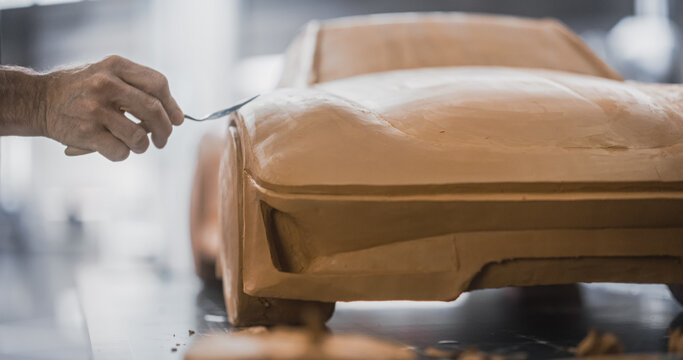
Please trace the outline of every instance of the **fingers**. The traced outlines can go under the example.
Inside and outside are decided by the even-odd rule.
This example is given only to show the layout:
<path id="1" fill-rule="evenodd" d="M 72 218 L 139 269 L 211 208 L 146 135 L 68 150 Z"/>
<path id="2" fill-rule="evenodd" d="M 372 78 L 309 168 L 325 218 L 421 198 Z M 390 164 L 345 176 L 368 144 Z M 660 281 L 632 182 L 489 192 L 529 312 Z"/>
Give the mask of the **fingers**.
<path id="1" fill-rule="evenodd" d="M 137 124 L 124 116 L 122 113 L 116 111 L 112 111 L 108 117 L 104 122 L 104 125 L 111 134 L 122 142 L 131 150 L 136 153 L 142 153 L 146 151 L 149 146 L 149 140 L 147 136 L 147 131 L 141 125 Z"/>
<path id="2" fill-rule="evenodd" d="M 91 138 L 91 148 L 98 152 L 111 161 L 121 161 L 126 159 L 130 155 L 130 150 L 128 146 L 108 132 L 104 131 L 99 133 Z"/>
<path id="3" fill-rule="evenodd" d="M 152 132 L 152 140 L 157 148 L 161 148 L 165 146 L 173 128 L 170 120 L 160 101 L 154 97 L 121 81 L 120 89 L 117 93 L 115 100 L 119 107 L 123 109 L 142 121 L 141 125 L 136 125 L 144 131 L 143 127 Z M 125 131 L 133 131 L 133 128 L 123 129 L 125 136 L 132 136 Z M 137 139 L 143 141 L 141 132 L 138 130 Z M 135 124 L 127 119 L 128 123 Z M 144 138 L 148 138 L 146 132 Z M 123 114 L 119 114 L 124 117 Z"/>
<path id="4" fill-rule="evenodd" d="M 68 145 L 64 152 L 66 156 L 78 156 L 88 154 L 93 152 L 93 150 L 82 149 L 77 147 L 69 146 Z"/>
<path id="5" fill-rule="evenodd" d="M 108 61 L 114 74 L 130 85 L 148 94 L 157 99 L 163 107 L 170 121 L 174 125 L 181 125 L 184 119 L 183 113 L 173 97 L 171 95 L 166 77 L 160 73 L 150 68 L 135 63 L 131 61 L 117 56 L 113 56 L 104 61 Z"/>
<path id="6" fill-rule="evenodd" d="M 88 126 L 82 125 L 80 130 L 75 138 L 70 141 L 71 144 L 65 150 L 66 156 L 73 156 L 84 155 L 95 151 L 106 152 L 108 158 L 128 157 L 128 153 L 123 157 L 123 152 L 118 143 L 113 143 L 115 147 L 112 153 L 112 137 L 116 139 L 130 150 L 137 153 L 143 153 L 149 147 L 149 142 L 146 129 L 139 124 L 137 124 L 126 117 L 121 112 L 110 109 L 106 111 L 100 111 L 97 122 L 89 122 Z M 104 146 L 97 146 L 103 138 L 105 142 Z"/>
<path id="7" fill-rule="evenodd" d="M 88 148 L 97 149 L 97 142 L 104 138 L 107 142 L 102 148 L 109 154 L 108 158 L 123 156 L 122 155 L 123 150 L 118 149 L 113 153 L 107 149 L 111 149 L 111 143 L 110 139 L 112 135 L 132 151 L 136 153 L 141 153 L 145 152 L 149 145 L 149 141 L 147 137 L 147 131 L 141 126 L 130 120 L 120 113 L 112 112 L 109 120 L 105 121 L 104 127 L 98 133 L 89 137 L 87 148 L 82 148 L 73 146 L 68 146 L 65 150 L 66 156 L 76 156 L 88 154 L 97 151 L 88 149 Z M 118 143 L 114 146 L 118 147 Z"/>
<path id="8" fill-rule="evenodd" d="M 81 139 L 76 146 L 70 145 L 65 150 L 65 154 L 68 156 L 76 156 L 88 154 L 92 152 L 97 151 L 111 161 L 121 161 L 126 159 L 130 153 L 130 148 L 110 132 L 103 128 L 94 131 L 87 137 Z"/>

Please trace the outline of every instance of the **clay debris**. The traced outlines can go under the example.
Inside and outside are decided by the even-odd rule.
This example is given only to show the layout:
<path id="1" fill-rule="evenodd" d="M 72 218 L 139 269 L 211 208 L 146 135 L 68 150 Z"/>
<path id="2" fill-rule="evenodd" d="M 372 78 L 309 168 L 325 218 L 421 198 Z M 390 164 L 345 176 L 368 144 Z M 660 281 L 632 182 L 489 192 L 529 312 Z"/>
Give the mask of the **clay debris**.
<path id="1" fill-rule="evenodd" d="M 581 341 L 577 347 L 576 352 L 577 357 L 586 357 L 600 355 L 606 355 L 619 354 L 623 353 L 623 348 L 617 337 L 611 333 L 605 333 L 595 330 L 590 330 L 587 336 Z"/>
<path id="2" fill-rule="evenodd" d="M 390 359 L 394 360 L 407 359 L 416 359 L 418 351 L 404 344 L 383 341 L 368 336 L 347 334 L 335 335 L 324 332 L 316 335 L 309 329 L 277 327 L 271 329 L 261 326 L 233 330 L 228 334 L 215 334 L 202 338 L 194 344 L 185 355 L 185 360 L 263 359 L 268 358 L 285 360 L 290 359 L 345 359 L 349 360 L 364 359 Z M 651 360 L 668 359 L 665 354 L 636 354 L 624 355 L 622 345 L 616 335 L 592 329 L 574 350 L 578 358 L 607 359 Z M 528 358 L 525 353 L 519 353 L 503 355 L 486 353 L 474 348 L 464 350 L 460 349 L 446 349 L 435 347 L 427 347 L 420 354 L 429 359 L 486 360 L 520 360 Z M 683 329 L 677 328 L 669 334 L 669 353 L 683 355 Z"/>
<path id="3" fill-rule="evenodd" d="M 369 336 L 354 334 L 326 334 L 314 335 L 308 329 L 280 327 L 276 327 L 265 331 L 261 328 L 250 331 L 240 331 L 228 333 L 208 334 L 198 339 L 190 348 L 185 355 L 184 360 L 259 360 L 263 359 L 300 360 L 416 360 L 416 352 L 412 349 L 403 344 L 380 340 Z"/>
<path id="4" fill-rule="evenodd" d="M 677 328 L 671 332 L 669 336 L 668 347 L 668 352 L 674 354 L 683 355 L 683 328 Z"/>

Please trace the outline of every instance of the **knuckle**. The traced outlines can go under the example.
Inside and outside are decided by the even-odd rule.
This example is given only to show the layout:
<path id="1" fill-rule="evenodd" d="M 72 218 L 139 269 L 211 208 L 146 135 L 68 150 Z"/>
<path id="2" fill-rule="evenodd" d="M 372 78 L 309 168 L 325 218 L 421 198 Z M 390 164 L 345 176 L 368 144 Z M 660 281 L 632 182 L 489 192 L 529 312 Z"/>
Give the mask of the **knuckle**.
<path id="1" fill-rule="evenodd" d="M 131 141 L 131 148 L 134 152 L 141 153 L 147 150 L 149 144 L 149 140 L 145 131 L 140 129 L 140 130 L 135 132 L 131 138 L 130 143 Z"/>
<path id="2" fill-rule="evenodd" d="M 78 133 L 87 135 L 92 134 L 95 132 L 95 125 L 90 121 L 83 121 L 78 124 L 77 129 Z"/>
<path id="3" fill-rule="evenodd" d="M 106 57 L 105 57 L 103 61 L 101 62 L 103 63 L 110 66 L 115 66 L 119 64 L 123 61 L 123 58 L 121 56 L 117 55 L 110 55 Z"/>
<path id="4" fill-rule="evenodd" d="M 162 86 L 165 87 L 168 85 L 168 80 L 166 76 L 162 74 L 157 72 L 156 75 L 158 83 Z"/>
<path id="5" fill-rule="evenodd" d="M 144 106 L 149 109 L 153 111 L 155 115 L 158 115 L 158 112 L 162 110 L 162 106 L 160 101 L 156 98 L 152 97 L 148 97 L 145 101 Z"/>
<path id="6" fill-rule="evenodd" d="M 153 115 L 156 122 L 158 124 L 157 129 L 158 134 L 163 136 L 168 137 L 172 131 L 172 126 L 167 119 L 167 115 L 164 109 L 159 100 L 155 99 L 156 103 L 153 109 Z"/>
<path id="7" fill-rule="evenodd" d="M 130 138 L 132 143 L 137 145 L 142 143 L 147 139 L 147 135 L 145 131 L 139 128 L 138 128 L 133 131 L 133 132 Z"/>
<path id="8" fill-rule="evenodd" d="M 93 91 L 100 93 L 105 92 L 113 87 L 114 82 L 112 78 L 104 74 L 99 73 L 92 76 L 90 80 L 90 86 Z"/>
<path id="9" fill-rule="evenodd" d="M 156 89 L 160 91 L 165 92 L 168 88 L 168 80 L 166 76 L 160 73 L 154 73 L 154 81 Z"/>
<path id="10" fill-rule="evenodd" d="M 100 104 L 95 101 L 88 101 L 83 104 L 82 108 L 84 112 L 87 116 L 92 117 L 97 116 L 99 113 L 101 108 Z M 91 125 L 93 125 L 89 122 L 85 122 L 87 123 Z"/>

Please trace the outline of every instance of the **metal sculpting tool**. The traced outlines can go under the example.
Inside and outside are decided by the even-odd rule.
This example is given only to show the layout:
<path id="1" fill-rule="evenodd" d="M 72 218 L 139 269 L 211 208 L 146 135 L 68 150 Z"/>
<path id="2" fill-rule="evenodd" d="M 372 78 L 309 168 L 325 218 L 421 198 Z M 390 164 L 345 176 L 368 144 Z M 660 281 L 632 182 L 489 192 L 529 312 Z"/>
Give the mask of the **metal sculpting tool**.
<path id="1" fill-rule="evenodd" d="M 221 118 L 230 114 L 258 97 L 259 95 L 253 97 L 240 103 L 226 109 L 220 110 L 200 118 L 196 118 L 192 116 L 185 114 L 184 115 L 185 118 L 194 121 L 198 121 L 198 122 L 216 119 Z"/>

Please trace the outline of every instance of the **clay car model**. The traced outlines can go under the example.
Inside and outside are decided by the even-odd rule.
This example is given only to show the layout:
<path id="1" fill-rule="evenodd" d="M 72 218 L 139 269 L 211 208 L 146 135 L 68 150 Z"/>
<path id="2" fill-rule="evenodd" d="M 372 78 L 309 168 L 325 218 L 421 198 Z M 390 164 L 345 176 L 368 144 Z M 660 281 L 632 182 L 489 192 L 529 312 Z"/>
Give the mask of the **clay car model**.
<path id="1" fill-rule="evenodd" d="M 328 318 L 336 301 L 373 300 L 453 300 L 465 291 L 484 288 L 594 282 L 617 282 L 683 284 L 683 86 L 626 82 L 587 48 L 574 34 L 556 21 L 459 14 L 402 14 L 358 17 L 309 24 L 289 49 L 280 88 L 255 100 L 232 115 L 220 158 L 197 173 L 219 170 L 217 188 L 201 190 L 220 203 L 215 219 L 207 221 L 221 228 L 216 257 L 230 320 L 235 326 L 299 321 L 306 308 L 316 308 Z M 681 300 L 681 285 L 671 285 L 676 296 Z M 213 262 L 209 251 L 202 261 Z M 193 212 L 206 202 L 196 201 Z M 203 240 L 192 236 L 195 246 Z"/>

